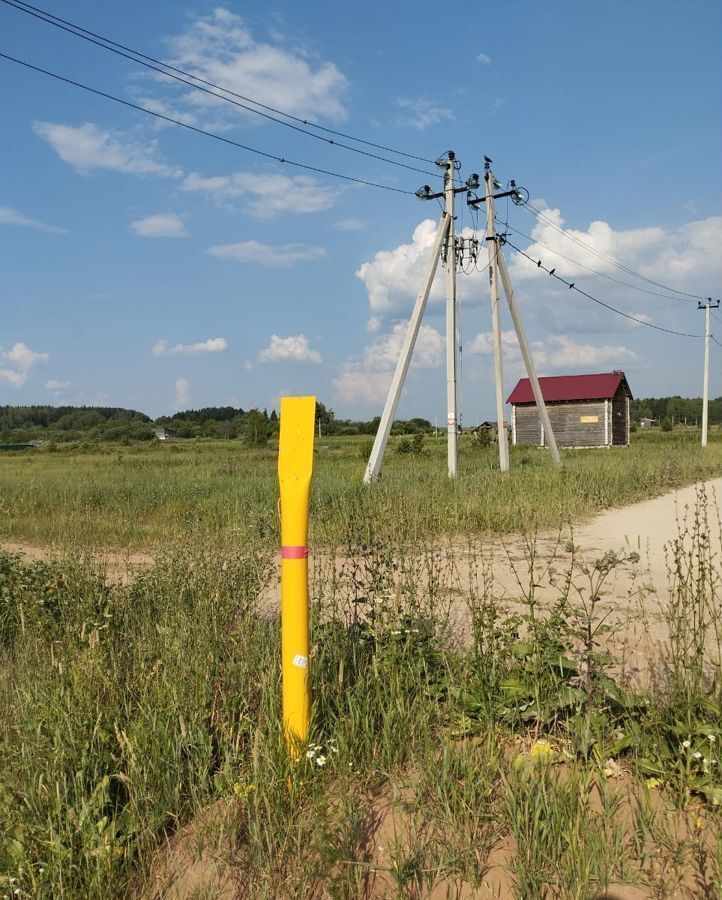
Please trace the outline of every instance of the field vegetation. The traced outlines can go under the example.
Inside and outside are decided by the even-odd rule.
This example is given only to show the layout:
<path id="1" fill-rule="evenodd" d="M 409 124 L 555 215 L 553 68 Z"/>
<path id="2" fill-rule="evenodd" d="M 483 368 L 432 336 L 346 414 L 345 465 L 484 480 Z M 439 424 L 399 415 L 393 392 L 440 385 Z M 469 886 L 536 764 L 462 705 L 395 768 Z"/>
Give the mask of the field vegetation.
<path id="1" fill-rule="evenodd" d="M 540 603 L 533 565 L 513 604 L 501 599 L 482 548 L 486 533 L 527 531 L 527 556 L 533 560 L 535 530 L 721 473 L 719 437 L 704 451 L 682 433 L 636 435 L 629 450 L 565 453 L 563 470 L 553 471 L 543 451 L 518 448 L 509 477 L 499 475 L 493 449 L 464 441 L 460 479 L 447 483 L 442 442 L 426 441 L 396 453 L 404 438 L 396 437 L 380 484 L 362 488 L 364 439 L 324 438 L 318 446 L 312 507 L 313 545 L 344 552 L 315 554 L 311 576 L 313 733 L 298 765 L 287 761 L 279 718 L 279 627 L 269 596 L 277 534 L 276 453 L 228 442 L 41 451 L 1 458 L 2 538 L 57 544 L 57 554 L 37 563 L 0 553 L 0 896 L 26 898 L 207 897 L 294 898 L 470 897 L 581 900 L 633 885 L 650 897 L 718 897 L 722 886 L 722 678 L 721 548 L 711 541 L 709 524 L 719 511 L 703 490 L 669 550 L 669 590 L 659 595 L 669 649 L 633 680 L 610 648 L 617 626 L 610 587 L 616 572 L 636 565 L 634 554 L 612 547 L 590 563 L 570 552 L 545 574 L 552 598 Z M 94 552 L 98 546 L 153 548 L 154 561 L 125 582 L 109 582 Z M 453 548 L 464 541 L 464 573 Z M 454 539 L 440 552 L 440 536 Z"/>
<path id="2" fill-rule="evenodd" d="M 700 448 L 698 435 L 686 431 L 664 432 L 636 432 L 629 448 L 562 452 L 563 468 L 553 468 L 545 451 L 529 447 L 511 448 L 512 473 L 500 478 L 495 445 L 483 445 L 468 435 L 462 437 L 459 479 L 450 483 L 445 474 L 445 439 L 421 436 L 421 441 L 400 436 L 391 439 L 381 481 L 369 492 L 361 480 L 370 448 L 368 437 L 329 437 L 317 441 L 313 494 L 312 540 L 315 546 L 338 547 L 359 537 L 369 541 L 404 542 L 442 535 L 495 534 L 558 526 L 600 510 L 655 496 L 667 490 L 718 475 L 722 469 L 722 434 L 712 432 L 708 448 Z M 250 540 L 275 545 L 278 541 L 276 452 L 274 444 L 258 448 L 236 441 L 197 441 L 163 444 L 156 442 L 121 447 L 88 444 L 3 454 L 0 458 L 0 538 L 43 544 L 150 549 L 190 537 L 241 543 Z"/>

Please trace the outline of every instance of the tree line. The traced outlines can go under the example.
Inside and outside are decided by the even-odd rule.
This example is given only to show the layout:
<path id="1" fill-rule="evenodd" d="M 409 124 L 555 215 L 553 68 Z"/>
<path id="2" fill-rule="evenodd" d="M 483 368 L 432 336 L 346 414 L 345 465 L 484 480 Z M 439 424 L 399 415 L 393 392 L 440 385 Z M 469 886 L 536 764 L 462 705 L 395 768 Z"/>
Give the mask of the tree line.
<path id="1" fill-rule="evenodd" d="M 278 435 L 279 421 L 277 411 L 255 408 L 247 410 L 230 406 L 212 407 L 181 411 L 154 419 L 140 411 L 116 407 L 86 406 L 9 406 L 0 406 L 0 444 L 26 443 L 32 441 L 63 443 L 75 441 L 106 442 L 152 441 L 158 428 L 166 428 L 182 439 L 202 438 L 243 439 L 248 443 L 261 446 Z M 645 417 L 664 423 L 693 425 L 701 420 L 702 399 L 675 397 L 633 399 L 630 405 L 630 416 L 633 423 L 638 423 Z M 330 407 L 318 401 L 316 411 L 316 427 L 322 436 L 375 435 L 380 417 L 367 420 L 338 419 Z M 391 434 L 412 436 L 431 432 L 432 426 L 428 419 L 418 417 L 394 422 Z M 722 424 L 722 396 L 709 401 L 709 424 Z"/>

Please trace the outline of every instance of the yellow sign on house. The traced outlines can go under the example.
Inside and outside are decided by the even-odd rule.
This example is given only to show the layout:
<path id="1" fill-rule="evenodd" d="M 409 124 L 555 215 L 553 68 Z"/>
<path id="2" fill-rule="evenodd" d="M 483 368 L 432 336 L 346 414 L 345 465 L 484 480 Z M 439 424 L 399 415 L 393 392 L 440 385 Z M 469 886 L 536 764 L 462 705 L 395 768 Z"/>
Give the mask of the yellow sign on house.
<path id="1" fill-rule="evenodd" d="M 580 422 L 585 424 L 592 423 L 596 423 L 600 420 L 598 415 L 581 415 L 580 418 Z"/>

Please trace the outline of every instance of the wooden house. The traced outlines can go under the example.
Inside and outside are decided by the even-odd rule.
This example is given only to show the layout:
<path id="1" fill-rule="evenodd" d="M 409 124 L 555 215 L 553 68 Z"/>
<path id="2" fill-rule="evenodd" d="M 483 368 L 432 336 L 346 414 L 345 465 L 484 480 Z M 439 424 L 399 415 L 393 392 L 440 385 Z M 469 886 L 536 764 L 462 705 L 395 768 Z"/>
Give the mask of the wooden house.
<path id="1" fill-rule="evenodd" d="M 570 448 L 625 446 L 629 444 L 630 424 L 630 401 L 632 395 L 624 373 L 617 371 L 611 373 L 565 376 L 540 377 L 540 386 L 558 446 Z M 533 444 L 544 447 L 546 439 L 528 379 L 520 379 L 507 401 L 512 405 L 512 443 L 517 444 Z"/>

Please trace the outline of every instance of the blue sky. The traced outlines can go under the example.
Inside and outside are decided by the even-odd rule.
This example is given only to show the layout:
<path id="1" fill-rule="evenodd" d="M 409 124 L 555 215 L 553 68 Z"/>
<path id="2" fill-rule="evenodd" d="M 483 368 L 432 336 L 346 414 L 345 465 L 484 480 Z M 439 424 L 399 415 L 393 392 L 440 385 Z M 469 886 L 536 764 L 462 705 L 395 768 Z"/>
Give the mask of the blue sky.
<path id="1" fill-rule="evenodd" d="M 283 393 L 315 393 L 344 418 L 379 414 L 439 213 L 437 204 L 280 165 L 0 61 L 3 122 L 0 231 L 3 313 L 0 329 L 0 403 L 96 403 L 134 407 L 156 416 L 179 408 L 225 404 L 274 408 Z M 720 4 L 695 0 L 683 8 L 669 2 L 512 2 L 485 14 L 482 7 L 456 7 L 450 17 L 432 3 L 298 4 L 127 3 L 47 2 L 45 10 L 294 115 L 432 160 L 453 147 L 467 177 L 489 154 L 499 181 L 516 178 L 551 222 L 564 225 L 586 244 L 656 281 L 688 293 L 719 296 L 722 270 Z M 176 84 L 2 4 L 0 11 L 0 51 L 279 156 L 412 191 L 429 177 L 323 143 Z M 509 250 L 507 258 L 541 374 L 625 369 L 634 395 L 701 394 L 702 341 L 664 334 L 617 317 L 567 289 Z M 523 209 L 500 203 L 497 212 L 516 232 L 514 242 L 593 294 L 640 318 L 673 330 L 701 332 L 704 319 L 695 304 L 655 297 L 591 274 L 578 263 L 653 290 Z M 463 353 L 462 414 L 466 423 L 493 415 L 488 275 L 459 275 Z M 439 272 L 399 415 L 445 419 L 443 275 Z M 505 319 L 505 382 L 509 391 L 521 373 L 518 349 Z M 720 348 L 712 346 L 711 392 L 722 392 Z M 456 227 L 472 235 L 474 222 L 462 202 Z M 714 318 L 713 329 L 722 340 L 722 319 Z"/>

